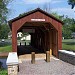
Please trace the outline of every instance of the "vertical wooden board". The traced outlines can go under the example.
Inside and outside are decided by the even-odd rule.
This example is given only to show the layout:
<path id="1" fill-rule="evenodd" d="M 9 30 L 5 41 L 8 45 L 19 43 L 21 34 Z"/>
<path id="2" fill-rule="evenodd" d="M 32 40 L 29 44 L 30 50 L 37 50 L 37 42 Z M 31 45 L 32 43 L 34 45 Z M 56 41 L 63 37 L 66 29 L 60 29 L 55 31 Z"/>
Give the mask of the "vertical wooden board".
<path id="1" fill-rule="evenodd" d="M 57 47 L 58 46 L 57 41 L 57 33 L 54 29 L 53 32 L 52 45 L 53 55 L 57 57 L 58 56 L 58 52 Z"/>
<path id="2" fill-rule="evenodd" d="M 15 26 L 13 24 L 12 29 L 12 50 L 13 52 L 17 52 L 17 32 Z"/>
<path id="3" fill-rule="evenodd" d="M 61 50 L 62 48 L 62 26 L 59 22 L 59 26 L 58 35 L 58 50 Z"/>
<path id="4" fill-rule="evenodd" d="M 52 48 L 52 31 L 50 29 L 50 56 L 51 56 L 53 51 Z"/>

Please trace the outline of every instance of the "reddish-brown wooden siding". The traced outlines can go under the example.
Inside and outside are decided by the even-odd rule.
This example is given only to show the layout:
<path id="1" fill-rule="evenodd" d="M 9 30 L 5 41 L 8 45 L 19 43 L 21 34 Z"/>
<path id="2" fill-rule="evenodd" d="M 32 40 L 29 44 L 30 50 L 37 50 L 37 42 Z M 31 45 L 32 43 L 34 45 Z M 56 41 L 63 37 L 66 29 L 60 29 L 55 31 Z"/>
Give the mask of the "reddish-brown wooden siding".
<path id="1" fill-rule="evenodd" d="M 54 36 L 53 39 L 54 37 L 53 41 L 55 38 L 54 39 L 55 35 L 57 35 L 57 41 L 58 45 L 57 43 L 58 47 L 58 50 L 62 49 L 62 23 L 61 23 L 58 21 L 48 16 L 43 13 L 42 13 L 39 11 L 36 12 L 31 14 L 27 16 L 17 20 L 13 22 L 12 23 L 12 51 L 17 51 L 17 31 L 27 22 L 34 22 L 30 20 L 33 19 L 45 19 L 45 23 L 47 23 L 51 25 L 53 28 L 54 26 L 54 28 L 57 32 L 57 34 L 53 35 Z M 58 53 L 55 49 L 55 54 L 57 57 Z M 46 40 L 47 40 L 47 39 L 46 38 Z"/>

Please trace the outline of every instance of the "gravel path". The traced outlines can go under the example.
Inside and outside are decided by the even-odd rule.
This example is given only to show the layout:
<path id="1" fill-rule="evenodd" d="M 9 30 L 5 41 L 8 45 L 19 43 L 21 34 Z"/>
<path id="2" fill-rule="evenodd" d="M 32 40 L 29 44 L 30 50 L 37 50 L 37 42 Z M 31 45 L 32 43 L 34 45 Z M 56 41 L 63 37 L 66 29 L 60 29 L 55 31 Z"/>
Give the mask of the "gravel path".
<path id="1" fill-rule="evenodd" d="M 36 63 L 35 64 L 31 64 L 31 61 L 30 60 L 26 60 L 19 64 L 20 70 L 18 73 L 18 75 L 75 75 L 75 66 L 68 63 L 64 62 L 60 60 L 57 60 L 53 58 L 51 58 L 51 61 L 49 63 L 45 62 L 45 60 L 44 59 L 36 60 Z"/>

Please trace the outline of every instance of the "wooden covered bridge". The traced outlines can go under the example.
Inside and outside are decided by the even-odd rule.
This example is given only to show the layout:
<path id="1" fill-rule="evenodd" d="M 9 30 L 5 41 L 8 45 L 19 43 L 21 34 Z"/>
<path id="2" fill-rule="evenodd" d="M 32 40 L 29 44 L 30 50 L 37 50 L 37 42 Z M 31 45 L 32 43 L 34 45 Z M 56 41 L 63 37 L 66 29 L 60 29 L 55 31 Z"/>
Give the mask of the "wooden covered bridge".
<path id="1" fill-rule="evenodd" d="M 40 51 L 43 50 L 45 53 L 45 51 L 49 51 L 52 50 L 52 54 L 57 57 L 58 57 L 58 50 L 62 49 L 62 21 L 61 21 L 50 14 L 44 11 L 39 8 L 36 9 L 31 11 L 30 11 L 26 13 L 21 16 L 15 18 L 9 21 L 9 24 L 12 31 L 12 51 L 16 52 L 18 51 L 17 44 L 17 33 L 20 32 L 28 32 L 31 36 L 31 46 L 34 47 Z"/>

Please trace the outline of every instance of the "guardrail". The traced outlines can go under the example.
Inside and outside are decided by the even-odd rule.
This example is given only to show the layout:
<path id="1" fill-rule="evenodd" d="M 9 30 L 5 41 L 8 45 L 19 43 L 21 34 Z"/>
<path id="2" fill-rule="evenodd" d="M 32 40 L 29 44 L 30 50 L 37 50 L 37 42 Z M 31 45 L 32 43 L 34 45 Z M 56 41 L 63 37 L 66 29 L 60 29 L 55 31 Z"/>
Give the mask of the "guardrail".
<path id="1" fill-rule="evenodd" d="M 59 59 L 60 59 L 71 64 L 75 65 L 75 53 L 71 51 L 64 50 L 60 50 L 58 51 L 59 53 Z"/>
<path id="2" fill-rule="evenodd" d="M 18 71 L 18 63 L 19 65 L 18 59 L 17 52 L 10 52 L 7 59 L 6 64 L 8 68 L 8 75 L 17 75 Z"/>

